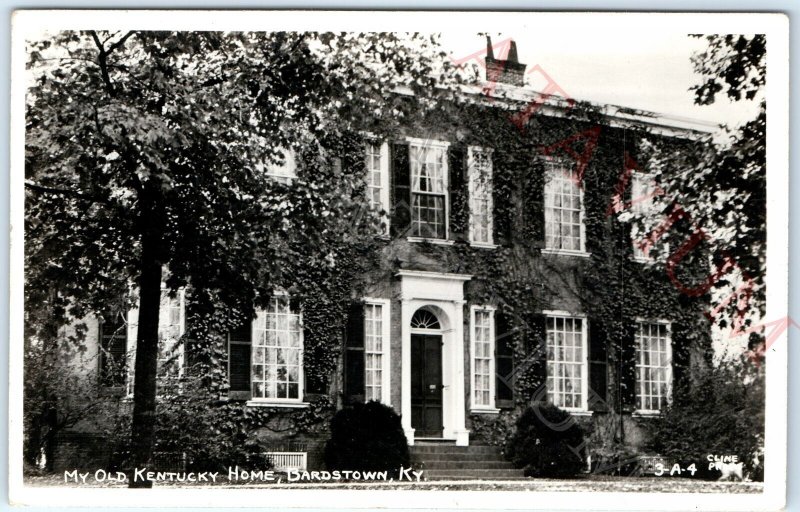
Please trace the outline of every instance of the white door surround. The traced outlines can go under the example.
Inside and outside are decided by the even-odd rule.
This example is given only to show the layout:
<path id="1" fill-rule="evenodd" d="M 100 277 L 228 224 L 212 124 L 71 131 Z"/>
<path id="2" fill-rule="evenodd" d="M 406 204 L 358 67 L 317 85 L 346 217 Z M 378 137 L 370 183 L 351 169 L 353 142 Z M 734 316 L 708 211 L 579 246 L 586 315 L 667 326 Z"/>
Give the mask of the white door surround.
<path id="1" fill-rule="evenodd" d="M 471 275 L 405 270 L 400 270 L 396 275 L 401 279 L 401 331 L 402 335 L 401 368 L 401 407 L 402 425 L 410 445 L 415 444 L 414 430 L 411 425 L 411 318 L 416 311 L 423 307 L 435 313 L 441 325 L 442 345 L 442 384 L 443 439 L 455 441 L 457 445 L 464 446 L 469 445 L 469 432 L 466 428 L 464 360 L 464 283 L 471 279 Z"/>

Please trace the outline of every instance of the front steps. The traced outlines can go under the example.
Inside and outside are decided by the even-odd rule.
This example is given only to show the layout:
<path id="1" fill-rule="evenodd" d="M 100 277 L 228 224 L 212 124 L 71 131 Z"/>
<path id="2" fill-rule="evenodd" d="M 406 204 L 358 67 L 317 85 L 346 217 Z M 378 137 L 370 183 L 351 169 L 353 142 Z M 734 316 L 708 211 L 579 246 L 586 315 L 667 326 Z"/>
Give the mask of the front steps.
<path id="1" fill-rule="evenodd" d="M 423 469 L 423 477 L 427 480 L 507 480 L 524 478 L 523 470 L 514 468 L 513 464 L 505 460 L 498 447 L 481 445 L 457 446 L 453 443 L 439 442 L 419 442 L 413 446 L 409 447 L 412 463 L 415 469 Z"/>

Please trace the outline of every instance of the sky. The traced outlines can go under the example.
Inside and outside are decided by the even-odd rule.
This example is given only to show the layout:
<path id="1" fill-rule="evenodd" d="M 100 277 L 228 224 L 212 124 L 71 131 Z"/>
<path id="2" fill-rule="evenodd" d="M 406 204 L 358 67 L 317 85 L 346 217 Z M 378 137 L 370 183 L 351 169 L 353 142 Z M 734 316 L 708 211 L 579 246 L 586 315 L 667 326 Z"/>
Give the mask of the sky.
<path id="1" fill-rule="evenodd" d="M 704 48 L 704 40 L 690 37 L 684 33 L 662 32 L 646 35 L 624 31 L 606 31 L 597 37 L 585 36 L 577 38 L 575 32 L 561 30 L 524 30 L 502 33 L 490 33 L 494 44 L 509 38 L 516 40 L 520 62 L 527 64 L 529 72 L 538 64 L 571 98 L 642 109 L 716 123 L 738 124 L 756 116 L 757 102 L 731 103 L 724 98 L 709 106 L 695 105 L 690 87 L 698 82 L 698 75 L 694 73 L 690 58 L 693 52 Z M 486 49 L 485 36 L 465 31 L 442 32 L 441 43 L 456 60 Z M 544 79 L 537 76 L 539 72 L 532 72 L 527 75 L 544 84 Z"/>

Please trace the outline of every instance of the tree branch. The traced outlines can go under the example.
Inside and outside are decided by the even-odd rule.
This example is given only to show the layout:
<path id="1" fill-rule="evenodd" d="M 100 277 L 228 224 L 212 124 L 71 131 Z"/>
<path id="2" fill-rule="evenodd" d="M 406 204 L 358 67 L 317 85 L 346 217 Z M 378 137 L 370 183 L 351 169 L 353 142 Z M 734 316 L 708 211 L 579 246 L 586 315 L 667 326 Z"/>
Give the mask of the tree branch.
<path id="1" fill-rule="evenodd" d="M 54 188 L 36 184 L 29 180 L 25 180 L 25 188 L 36 192 L 69 196 L 84 201 L 96 203 L 109 204 L 107 205 L 113 204 L 107 199 L 88 196 L 78 191 L 67 189 Z"/>

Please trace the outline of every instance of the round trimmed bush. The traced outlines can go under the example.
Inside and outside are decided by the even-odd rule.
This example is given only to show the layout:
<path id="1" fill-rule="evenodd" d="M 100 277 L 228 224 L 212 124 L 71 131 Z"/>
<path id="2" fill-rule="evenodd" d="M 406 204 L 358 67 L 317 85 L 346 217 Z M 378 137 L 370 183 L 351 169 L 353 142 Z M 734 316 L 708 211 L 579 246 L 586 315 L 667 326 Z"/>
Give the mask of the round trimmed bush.
<path id="1" fill-rule="evenodd" d="M 371 401 L 364 404 L 357 404 L 339 411 L 331 420 L 331 437 L 326 444 L 324 457 L 326 466 L 330 470 L 373 471 L 388 471 L 390 476 L 396 477 L 401 466 L 408 467 L 410 459 L 407 440 L 401 425 L 400 417 L 393 409 L 375 401 Z"/>
<path id="2" fill-rule="evenodd" d="M 569 413 L 549 404 L 545 404 L 527 408 L 518 419 L 515 432 L 506 445 L 505 454 L 517 467 L 524 468 L 526 476 L 557 478 L 565 478 L 577 475 L 585 468 L 583 443 L 584 437 L 583 429 Z"/>

